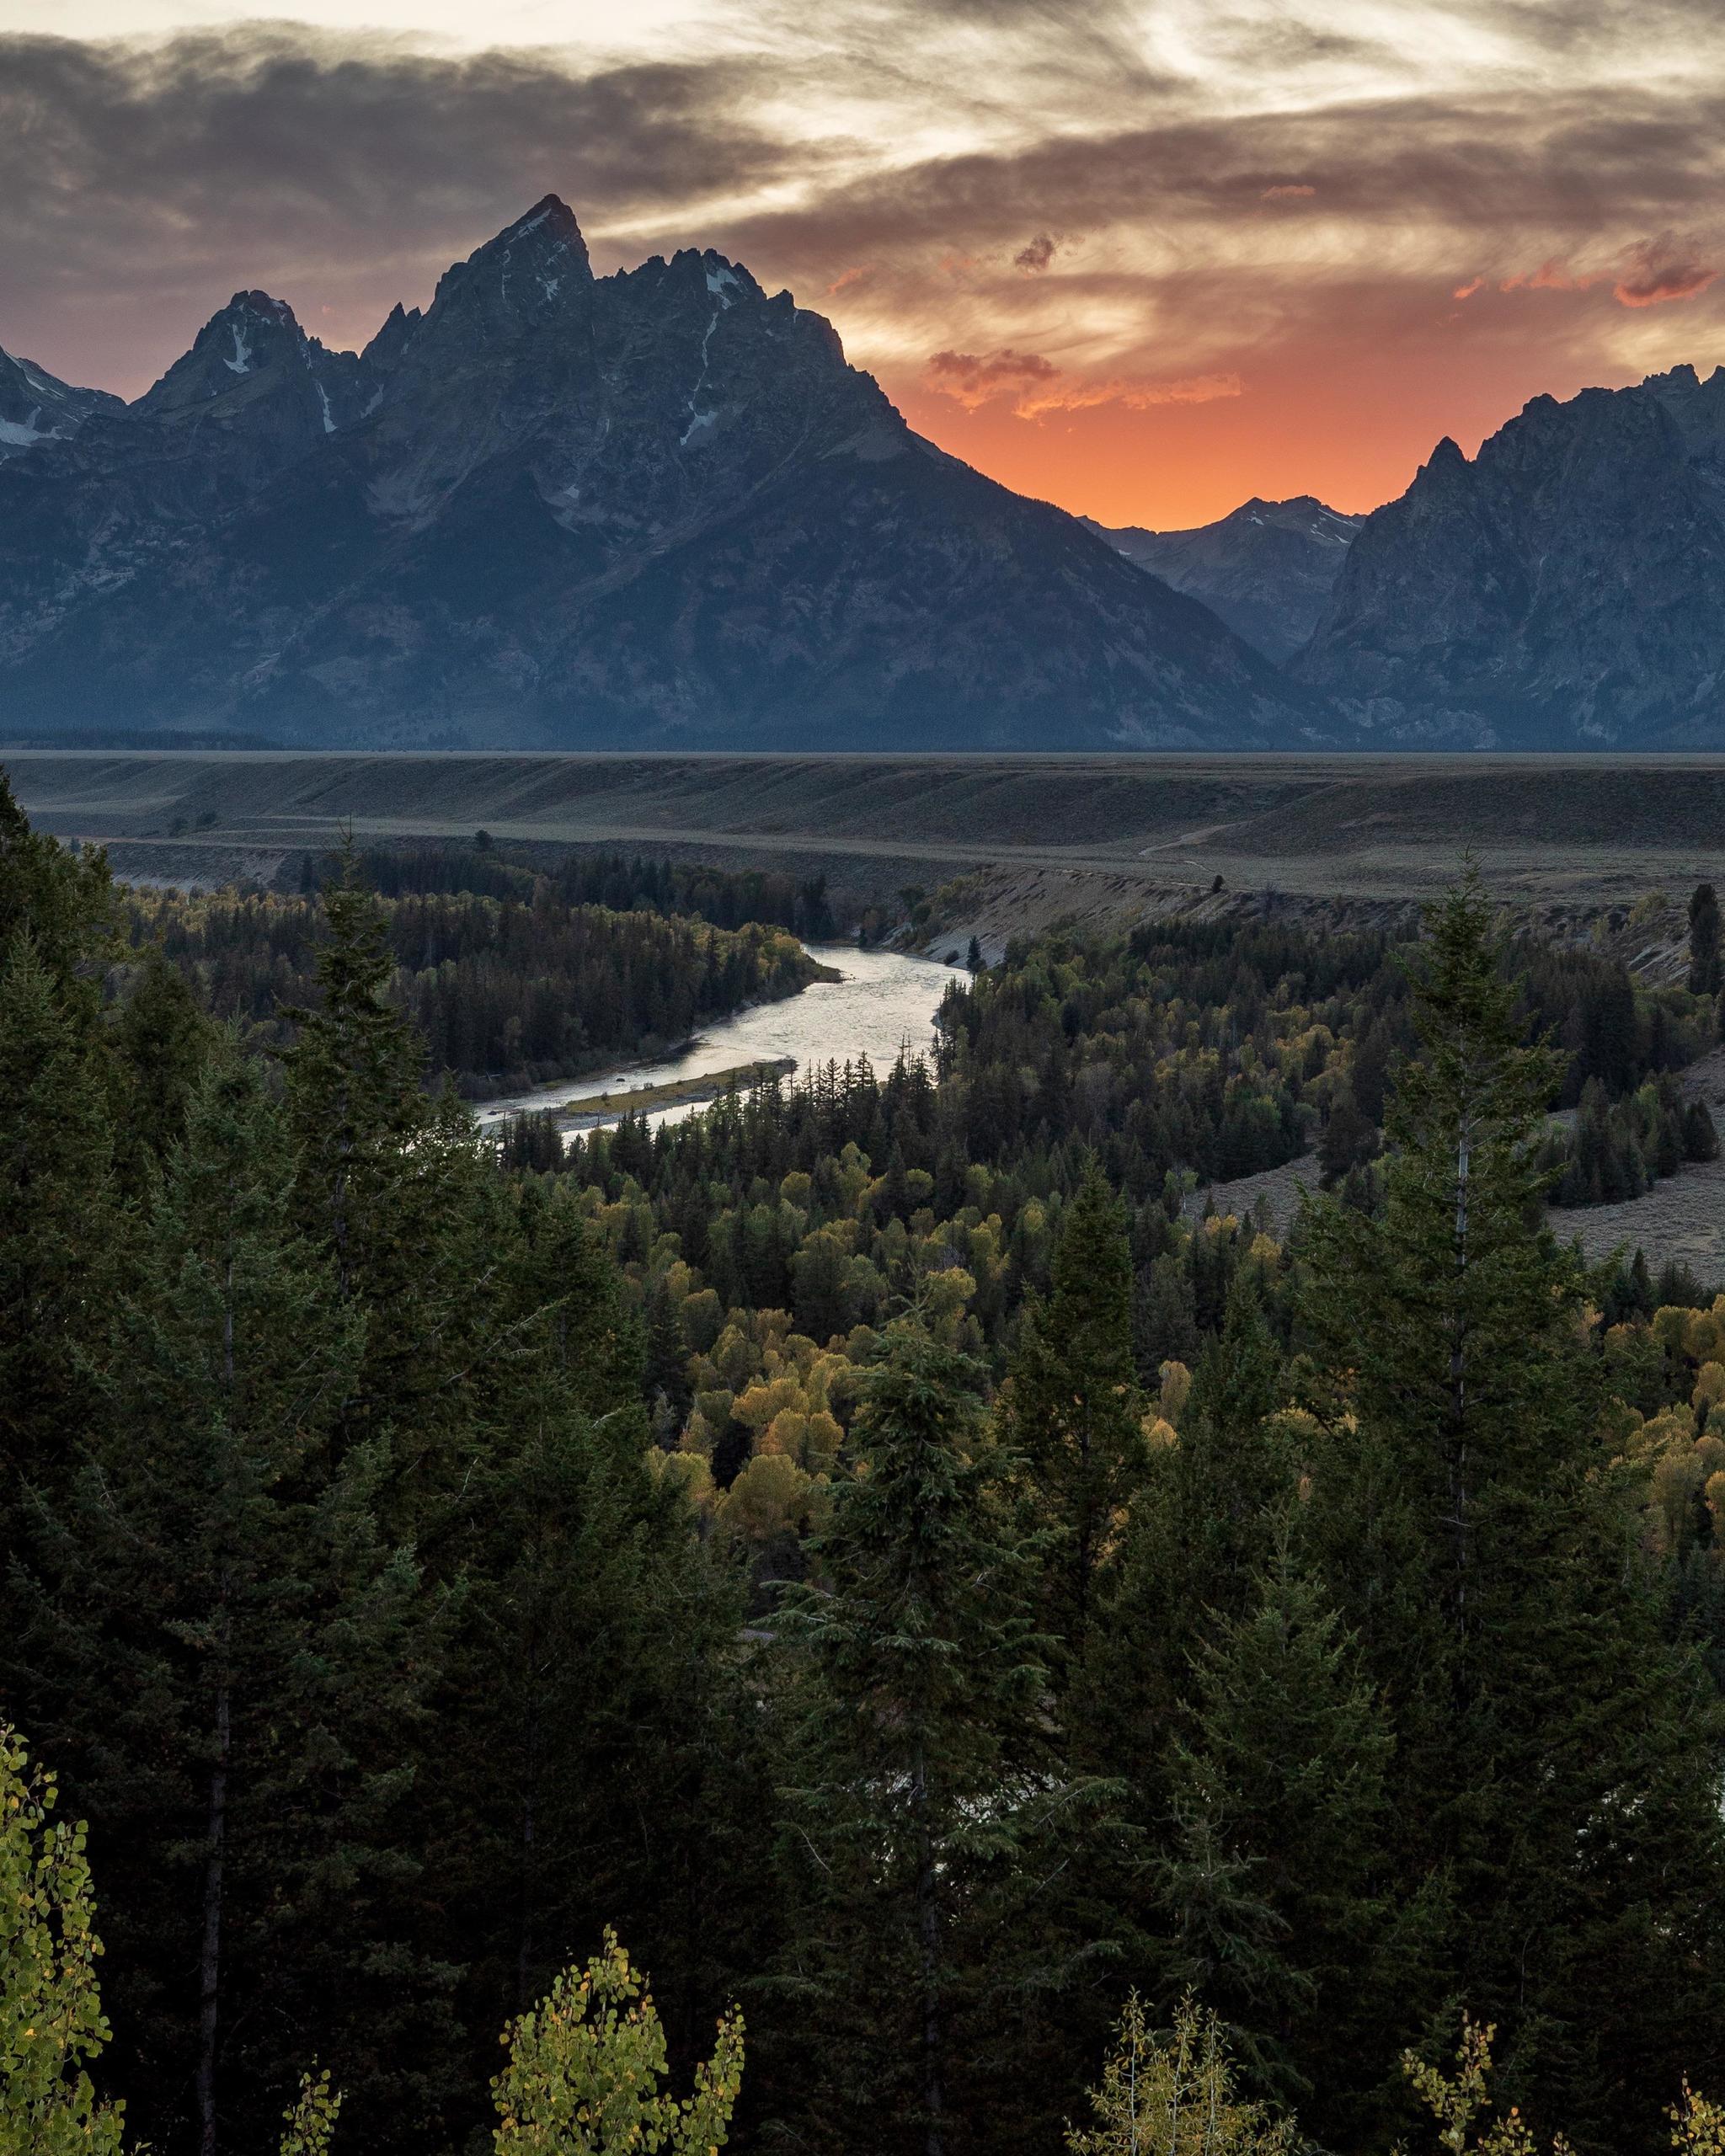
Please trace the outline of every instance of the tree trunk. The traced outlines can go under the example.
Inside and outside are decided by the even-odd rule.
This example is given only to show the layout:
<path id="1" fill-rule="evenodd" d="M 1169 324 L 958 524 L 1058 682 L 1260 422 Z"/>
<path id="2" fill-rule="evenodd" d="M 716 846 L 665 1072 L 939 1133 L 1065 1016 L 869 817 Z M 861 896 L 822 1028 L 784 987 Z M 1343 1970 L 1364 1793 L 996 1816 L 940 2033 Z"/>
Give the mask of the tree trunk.
<path id="1" fill-rule="evenodd" d="M 944 2156 L 943 2035 L 939 1998 L 939 1932 L 937 1874 L 928 1812 L 926 1764 L 920 1743 L 916 1754 L 911 1793 L 918 1854 L 916 1894 L 920 1956 L 924 2066 L 925 2156 Z"/>
<path id="2" fill-rule="evenodd" d="M 529 1987 L 531 1981 L 536 1934 L 537 1901 L 536 1799 L 537 1739 L 537 1709 L 529 1709 L 526 1732 L 526 1771 L 521 1815 L 520 1859 L 520 1901 L 516 2012 L 525 2012 L 531 2002 Z"/>
<path id="3" fill-rule="evenodd" d="M 227 1665 L 229 1629 L 226 1606 L 227 1582 L 224 1576 L 218 1641 L 219 1667 L 214 1710 L 215 1748 L 209 1783 L 201 1951 L 200 1964 L 200 2044 L 196 2084 L 200 2127 L 200 2156 L 217 2156 L 216 2073 L 219 2020 L 223 1876 L 231 1732 L 231 1705 Z"/>
<path id="4" fill-rule="evenodd" d="M 1453 1319 L 1450 1378 L 1451 1433 L 1450 1497 L 1458 1628 L 1465 1629 L 1469 1558 L 1467 1428 L 1467 1342 L 1465 1294 L 1468 1263 L 1469 1205 L 1472 1116 L 1465 1105 L 1457 1132 L 1455 1236 L 1455 1277 L 1457 1303 Z"/>
<path id="5" fill-rule="evenodd" d="M 1081 1497 L 1077 1543 L 1077 1571 L 1073 1644 L 1075 1649 L 1082 1642 L 1087 1626 L 1088 1598 L 1095 1530 L 1095 1497 L 1091 1479 L 1092 1445 L 1088 1402 L 1085 1401 L 1081 1415 L 1079 1435 Z"/>

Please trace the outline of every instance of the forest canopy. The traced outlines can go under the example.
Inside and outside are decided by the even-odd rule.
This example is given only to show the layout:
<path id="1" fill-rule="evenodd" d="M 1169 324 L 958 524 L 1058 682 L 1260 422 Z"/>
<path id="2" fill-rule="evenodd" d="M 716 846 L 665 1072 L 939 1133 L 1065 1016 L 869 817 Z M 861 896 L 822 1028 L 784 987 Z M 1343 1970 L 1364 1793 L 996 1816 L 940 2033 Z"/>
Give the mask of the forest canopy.
<path id="1" fill-rule="evenodd" d="M 71 1965 L 86 2146 L 122 2100 L 127 2141 L 216 2156 L 277 2146 L 284 2111 L 339 2090 L 336 2156 L 458 2156 L 494 2133 L 499 2028 L 515 2031 L 510 2113 L 536 2149 L 533 2105 L 585 2070 L 585 2007 L 621 1936 L 656 1980 L 642 2061 L 681 2091 L 714 2059 L 740 2147 L 979 2156 L 1117 2146 L 1122 2071 L 1210 2089 L 1239 2148 L 1419 2146 L 1463 2026 L 1489 2027 L 1495 2116 L 1593 2156 L 1665 2149 L 1685 2088 L 1724 2088 L 1725 1299 L 1635 1261 L 1587 1270 L 1546 1222 L 1550 1113 L 1591 1083 L 1628 1099 L 1711 1038 L 1705 990 L 1639 991 L 1605 959 L 1507 942 L 1487 894 L 1464 879 L 1411 943 L 1164 922 L 1119 939 L 1040 938 L 948 995 L 934 1063 L 814 1073 L 654 1132 L 633 1121 L 520 1166 L 429 1075 L 398 942 L 402 907 L 345 877 L 306 901 L 291 1015 L 212 1013 L 201 974 L 147 942 L 103 860 L 38 833 L 0 791 L 0 1709 L 58 1782 L 24 1838 L 85 1821 L 42 1878 L 73 1915 L 99 1897 L 101 2019 Z M 1287 1234 L 1201 1207 L 1204 1182 L 1319 1145 L 1348 1097 L 1361 1127 Z M 749 2023 L 740 2089 L 714 2033 L 737 2004 Z"/>

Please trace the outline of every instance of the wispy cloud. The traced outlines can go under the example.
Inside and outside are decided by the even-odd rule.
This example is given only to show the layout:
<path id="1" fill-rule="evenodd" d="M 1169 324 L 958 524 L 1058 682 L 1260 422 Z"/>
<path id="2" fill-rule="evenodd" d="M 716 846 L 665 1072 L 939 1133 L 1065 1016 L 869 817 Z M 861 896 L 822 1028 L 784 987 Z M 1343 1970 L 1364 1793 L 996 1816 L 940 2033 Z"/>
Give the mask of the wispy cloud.
<path id="1" fill-rule="evenodd" d="M 927 375 L 931 387 L 973 410 L 996 398 L 1010 397 L 1014 412 L 1028 419 L 1055 411 L 1079 411 L 1110 404 L 1140 411 L 1171 404 L 1208 403 L 1242 394 L 1242 384 L 1237 373 L 1220 373 L 1175 379 L 1111 376 L 1098 378 L 1061 369 L 1042 355 L 1005 348 L 991 355 L 948 350 L 937 351 L 927 360 Z"/>
<path id="2" fill-rule="evenodd" d="M 576 206 L 601 270 L 690 242 L 715 244 L 832 315 L 854 360 L 962 432 L 1071 414 L 1075 429 L 1247 430 L 1315 446 L 1303 483 L 1323 490 L 1324 456 L 1356 472 L 1355 443 L 1373 429 L 1386 492 L 1445 429 L 1488 424 L 1537 388 L 1625 378 L 1725 339 L 1725 236 L 1696 208 L 1725 200 L 1725 11 L 1706 0 L 1428 0 L 1419 35 L 1386 0 L 1274 0 L 1273 6 L 1104 0 L 1082 10 L 1048 0 L 708 0 L 679 13 L 679 30 L 599 63 L 574 47 L 486 51 L 264 20 L 146 41 L 0 37 L 0 340 L 72 376 L 136 390 L 183 347 L 200 319 L 240 285 L 273 288 L 333 340 L 363 337 L 397 296 L 423 300 L 437 273 L 549 189 Z M 1312 414 L 1332 387 L 1347 411 L 1326 436 Z"/>
<path id="3" fill-rule="evenodd" d="M 1701 260 L 1692 248 L 1665 234 L 1632 250 L 1630 265 L 1613 286 L 1613 296 L 1623 306 L 1638 309 L 1667 302 L 1692 298 L 1706 290 L 1719 275 L 1718 264 Z"/>

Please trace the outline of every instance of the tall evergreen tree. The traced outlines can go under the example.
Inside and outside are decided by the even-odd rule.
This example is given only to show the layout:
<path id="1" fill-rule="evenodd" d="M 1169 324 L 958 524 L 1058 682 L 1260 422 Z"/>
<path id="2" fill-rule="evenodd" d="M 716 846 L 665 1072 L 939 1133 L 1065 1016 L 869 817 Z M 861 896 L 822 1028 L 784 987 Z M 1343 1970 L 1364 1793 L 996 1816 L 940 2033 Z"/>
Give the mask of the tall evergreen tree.
<path id="1" fill-rule="evenodd" d="M 20 931 L 0 956 L 0 1515 L 13 1548 L 21 1480 L 56 1483 L 91 1409 L 88 1388 L 76 1352 L 96 1326 L 115 1278 L 122 1228 L 112 1176 L 114 1143 L 106 1064 L 83 1025 L 75 990 L 70 996 L 29 932 Z"/>
<path id="2" fill-rule="evenodd" d="M 1093 1764 L 1125 1781 L 1128 1809 L 1143 1836 L 1162 1835 L 1175 1798 L 1169 1776 L 1172 1743 L 1191 1735 L 1192 1667 L 1225 1621 L 1242 1616 L 1285 1520 L 1300 1469 L 1292 1441 L 1276 1417 L 1284 1391 L 1280 1359 L 1251 1274 L 1242 1267 L 1230 1292 L 1221 1332 L 1206 1342 L 1184 1409 L 1178 1443 L 1151 1455 L 1146 1482 L 1134 1500 L 1116 1552 L 1100 1583 L 1101 1618 L 1090 1643 L 1079 1700 L 1078 1733 Z M 1112 1892 L 1124 1902 L 1134 1899 L 1133 1891 L 1119 1882 Z"/>
<path id="3" fill-rule="evenodd" d="M 142 1195 L 146 1181 L 183 1132 L 187 1108 L 205 1061 L 215 1047 L 215 1031 L 185 976 L 168 960 L 158 943 L 148 945 L 115 1017 L 112 1033 L 117 1096 L 115 1105 L 118 1163 L 123 1187 L 130 1195 Z"/>
<path id="4" fill-rule="evenodd" d="M 384 922 L 373 895 L 360 884 L 350 854 L 340 878 L 323 894 L 328 937 L 318 960 L 318 1006 L 290 1012 L 298 1033 L 286 1059 L 290 1120 L 297 1147 L 300 1213 L 307 1230 L 330 1249 L 343 1296 L 372 1295 L 410 1259 L 402 1247 L 397 1213 L 416 1171 L 413 1149 L 431 1119 L 424 1086 L 424 1049 L 388 997 L 393 968 Z"/>
<path id="5" fill-rule="evenodd" d="M 1398 2029 L 1381 2019 L 1385 1998 L 1402 1999 L 1432 1925 L 1422 1902 L 1400 1895 L 1391 1858 L 1386 1786 L 1394 1740 L 1388 1714 L 1358 1668 L 1354 1650 L 1285 1523 L 1242 1614 L 1222 1620 L 1195 1653 L 1187 1732 L 1175 1742 L 1169 1833 L 1154 1870 L 1173 1946 L 1168 1974 L 1221 2012 L 1261 2087 L 1300 2108 L 1304 2122 L 1329 2145 L 1355 2146 L 1388 2130 L 1384 2088 L 1359 2091 L 1362 2062 L 1394 2058 Z"/>
<path id="6" fill-rule="evenodd" d="M 809 2022 L 798 2061 L 799 2131 L 816 2143 L 944 2155 L 966 2148 L 1006 2149 L 1033 2142 L 1039 2127 L 1028 2071 L 1038 1991 L 1058 1983 L 1063 1950 L 1038 1869 L 1058 1870 L 1049 1838 L 1080 1832 L 1082 1795 L 1065 1778 L 1049 1719 L 1047 1650 L 1034 1619 L 1037 1553 L 1016 1530 L 1000 1480 L 1007 1465 L 988 1449 L 973 1365 L 910 1316 L 891 1325 L 852 1434 L 852 1472 L 836 1488 L 830 1527 L 816 1545 L 820 1582 L 790 1590 L 782 1630 L 793 1662 L 793 1731 L 782 1840 L 786 1875 L 799 1901 L 778 1988 L 782 2007 Z"/>
<path id="7" fill-rule="evenodd" d="M 93 1029 L 102 1002 L 102 967 L 117 954 L 118 905 L 104 850 L 66 846 L 50 834 L 34 830 L 0 771 L 0 950 L 8 949 L 20 935 L 29 937 L 58 995 L 72 1006 L 85 1028 Z"/>
<path id="8" fill-rule="evenodd" d="M 1609 1468 L 1594 1363 L 1582 1342 L 1580 1274 L 1541 1225 L 1541 1177 L 1533 1151 L 1559 1066 L 1545 1049 L 1523 1045 L 1490 902 L 1471 872 L 1432 916 L 1414 990 L 1421 1057 L 1401 1070 L 1388 1114 L 1382 1214 L 1372 1218 L 1322 1202 L 1313 1208 L 1306 1316 L 1319 1379 L 1311 1397 L 1322 1422 L 1311 1512 L 1333 1598 L 1359 1637 L 1366 1675 L 1391 1703 L 1398 1740 L 1391 1792 L 1404 1891 L 1447 1892 L 1454 1919 L 1445 1951 L 1451 1992 L 1503 2025 L 1509 2092 L 1569 2123 L 1579 2147 L 1650 2147 L 1657 2111 L 1636 2093 L 1676 2078 L 1678 2053 L 1712 2063 L 1720 1977 L 1703 1943 L 1721 1873 L 1721 1720 L 1689 1660 L 1667 1649 L 1637 1560 L 1623 1479 Z"/>
<path id="9" fill-rule="evenodd" d="M 1133 1354 L 1133 1271 L 1124 1211 L 1094 1165 L 1087 1172 L 1066 1212 L 1053 1259 L 1049 1298 L 1027 1310 L 1012 1371 L 1006 1417 L 1007 1444 L 1021 1456 L 1049 1539 L 1051 1627 L 1078 1653 L 1091 1617 L 1096 1578 L 1146 1465 L 1144 1414 Z"/>
<path id="10" fill-rule="evenodd" d="M 31 1540 L 32 1615 L 7 1677 L 42 1692 L 41 1725 L 96 1826 L 116 1965 L 112 1995 L 134 2115 L 169 2147 L 213 2153 L 275 2114 L 296 2063 L 314 2049 L 338 2060 L 359 2112 L 426 2116 L 398 2040 L 413 2013 L 431 2014 L 436 1994 L 408 1951 L 399 1892 L 412 1860 L 391 1844 L 436 1636 L 411 1556 L 382 1542 L 375 1519 L 384 1465 L 374 1444 L 332 1451 L 339 1406 L 354 1383 L 364 1328 L 291 1220 L 292 1159 L 256 1067 L 229 1051 L 206 1069 L 151 1209 L 133 1276 L 93 1355 L 100 1405 L 67 1496 L 40 1505 Z"/>
<path id="11" fill-rule="evenodd" d="M 637 1416 L 593 1418 L 560 1402 L 553 1389 L 525 1430 L 498 1442 L 473 1481 L 466 1620 L 443 1699 L 448 1729 L 432 1831 L 453 1934 L 472 1940 L 468 2024 L 481 2031 L 531 2002 L 572 1950 L 613 1916 L 627 1921 L 667 1970 L 674 2025 L 681 2034 L 712 2015 L 734 1967 L 719 1931 L 748 1936 L 755 1919 L 734 1911 L 752 1876 L 739 1844 L 753 1839 L 763 1790 L 741 1719 L 731 1732 L 741 1607 L 738 1583 L 718 1553 L 700 1543 L 679 1488 L 648 1475 Z M 733 1806 L 756 1806 L 745 1825 Z"/>
<path id="12" fill-rule="evenodd" d="M 1688 980 L 1692 993 L 1717 996 L 1725 984 L 1725 970 L 1722 970 L 1722 915 L 1713 884 L 1702 883 L 1696 886 L 1688 905 L 1688 923 L 1690 959 Z"/>
<path id="13" fill-rule="evenodd" d="M 453 1575 L 460 1554 L 442 1545 L 457 1492 L 473 1466 L 489 1426 L 488 1389 L 497 1365 L 508 1360 L 508 1321 L 502 1310 L 515 1235 L 494 1166 L 480 1155 L 470 1114 L 451 1091 L 434 1100 L 423 1090 L 424 1045 L 391 999 L 392 963 L 376 900 L 359 883 L 351 855 L 325 896 L 329 938 L 318 956 L 318 1007 L 291 1012 L 298 1031 L 286 1054 L 287 1119 L 296 1155 L 296 1220 L 315 1247 L 328 1258 L 341 1299 L 365 1313 L 363 1354 L 339 1412 L 339 1444 L 383 1443 L 392 1465 L 385 1518 L 392 1537 L 414 1541 L 437 1572 Z"/>

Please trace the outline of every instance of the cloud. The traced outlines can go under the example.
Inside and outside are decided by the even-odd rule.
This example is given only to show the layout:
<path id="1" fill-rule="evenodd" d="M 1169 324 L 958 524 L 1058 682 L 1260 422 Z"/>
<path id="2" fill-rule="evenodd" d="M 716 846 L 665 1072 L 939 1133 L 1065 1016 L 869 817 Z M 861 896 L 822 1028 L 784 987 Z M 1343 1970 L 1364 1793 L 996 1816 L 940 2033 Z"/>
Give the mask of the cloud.
<path id="1" fill-rule="evenodd" d="M 1049 360 L 1038 354 L 1005 348 L 990 356 L 948 349 L 932 353 L 926 366 L 930 384 L 970 409 L 1008 389 L 1021 391 L 1028 384 L 1052 380 L 1060 371 Z"/>
<path id="2" fill-rule="evenodd" d="M 1711 285 L 1720 274 L 1717 266 L 1706 264 L 1667 234 L 1632 250 L 1631 265 L 1613 286 L 1613 296 L 1624 307 L 1640 308 L 1695 296 Z"/>
<path id="3" fill-rule="evenodd" d="M 1065 376 L 1028 390 L 1017 399 L 1014 408 L 1021 417 L 1033 418 L 1052 411 L 1077 411 L 1109 404 L 1140 411 L 1168 405 L 1201 404 L 1242 396 L 1244 386 L 1238 373 L 1231 371 L 1168 380 L 1114 376 L 1090 381 L 1080 376 Z"/>
<path id="4" fill-rule="evenodd" d="M 425 298 L 436 274 L 548 190 L 565 195 L 589 226 L 630 216 L 664 216 L 698 227 L 702 202 L 738 187 L 772 185 L 804 156 L 752 117 L 742 63 L 644 61 L 579 76 L 553 52 L 428 53 L 397 37 L 318 33 L 295 24 L 267 24 L 136 42 L 87 44 L 40 35 L 0 35 L 0 344 L 35 351 L 62 373 L 82 344 L 112 354 L 123 342 L 144 382 L 184 346 L 201 318 L 241 286 L 275 289 L 312 319 L 328 304 L 346 334 L 367 334 L 394 297 Z"/>
<path id="5" fill-rule="evenodd" d="M 72 377 L 136 391 L 185 347 L 200 319 L 241 286 L 274 289 L 333 343 L 366 336 L 396 297 L 424 302 L 437 274 L 548 190 L 574 205 L 601 272 L 683 244 L 713 244 L 834 317 L 849 352 L 908 401 L 957 424 L 953 399 L 999 415 L 1167 406 L 1172 434 L 1188 405 L 1214 408 L 1186 432 L 1306 440 L 1311 402 L 1344 380 L 1392 402 L 1413 469 L 1432 409 L 1464 434 L 1542 388 L 1620 379 L 1689 355 L 1680 344 L 1725 324 L 1725 235 L 1696 224 L 1696 204 L 1725 200 L 1725 13 L 1711 0 L 1429 0 L 1429 38 L 1382 4 L 1249 0 L 1156 11 L 1123 0 L 1075 11 L 1064 0 L 710 0 L 680 13 L 677 35 L 602 62 L 581 46 L 465 51 L 374 32 L 328 32 L 278 21 L 127 42 L 0 35 L 0 340 Z M 1503 285 L 1546 302 L 1453 303 Z M 1403 392 L 1413 376 L 1437 385 L 1418 414 Z M 608 51 L 637 34 L 622 10 Z"/>
<path id="6" fill-rule="evenodd" d="M 1570 291 L 1588 290 L 1602 280 L 1605 272 L 1580 273 L 1573 271 L 1554 258 L 1545 262 L 1532 272 L 1518 273 L 1499 280 L 1498 291 L 1507 293 L 1523 290 Z"/>
<path id="7" fill-rule="evenodd" d="M 1523 290 L 1585 292 L 1610 282 L 1613 298 L 1621 306 L 1637 309 L 1696 296 L 1712 284 L 1720 273 L 1718 265 L 1702 259 L 1698 244 L 1667 233 L 1637 243 L 1621 253 L 1616 266 L 1577 270 L 1556 259 L 1547 259 L 1534 271 L 1513 275 L 1500 280 L 1498 290 L 1507 293 Z"/>
<path id="8" fill-rule="evenodd" d="M 930 355 L 926 371 L 929 385 L 972 410 L 998 397 L 1011 396 L 1012 409 L 1022 418 L 1036 418 L 1054 411 L 1076 411 L 1114 403 L 1134 410 L 1178 403 L 1200 403 L 1242 395 L 1242 383 L 1236 372 L 1170 380 L 1110 376 L 1094 378 L 1060 369 L 1040 354 L 1004 348 L 990 356 L 946 349 Z"/>

